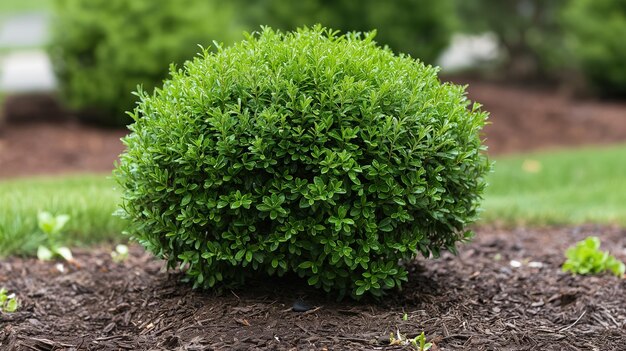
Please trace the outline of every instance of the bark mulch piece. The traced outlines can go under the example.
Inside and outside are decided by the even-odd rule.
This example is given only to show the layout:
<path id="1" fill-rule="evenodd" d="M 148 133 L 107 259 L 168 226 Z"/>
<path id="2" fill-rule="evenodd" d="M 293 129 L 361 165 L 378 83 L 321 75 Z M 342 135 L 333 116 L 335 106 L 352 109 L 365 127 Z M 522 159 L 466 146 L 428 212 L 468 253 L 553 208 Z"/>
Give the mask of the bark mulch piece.
<path id="1" fill-rule="evenodd" d="M 19 296 L 22 306 L 17 313 L 0 315 L 0 350 L 14 350 L 279 350 L 389 350 L 412 349 L 408 346 L 388 344 L 390 332 L 414 337 L 424 330 L 434 350 L 626 350 L 626 280 L 611 276 L 572 276 L 560 271 L 565 248 L 590 235 L 600 236 L 604 248 L 621 259 L 626 259 L 626 230 L 614 227 L 582 226 L 583 227 L 528 229 L 479 228 L 475 242 L 461 247 L 459 257 L 448 254 L 437 260 L 419 259 L 408 264 L 410 279 L 401 292 L 394 292 L 381 301 L 337 301 L 314 290 L 296 278 L 274 279 L 250 283 L 245 289 L 225 290 L 221 293 L 196 291 L 179 281 L 180 275 L 163 271 L 163 262 L 157 261 L 139 247 L 132 245 L 130 258 L 122 264 L 113 263 L 109 255 L 111 247 L 101 247 L 90 251 L 76 250 L 77 267 L 63 263 L 64 273 L 53 262 L 41 263 L 33 259 L 8 258 L 0 262 L 0 284 Z M 306 312 L 294 312 L 292 308 L 296 301 L 309 307 Z M 520 261 L 521 267 L 511 267 L 511 260 Z"/>

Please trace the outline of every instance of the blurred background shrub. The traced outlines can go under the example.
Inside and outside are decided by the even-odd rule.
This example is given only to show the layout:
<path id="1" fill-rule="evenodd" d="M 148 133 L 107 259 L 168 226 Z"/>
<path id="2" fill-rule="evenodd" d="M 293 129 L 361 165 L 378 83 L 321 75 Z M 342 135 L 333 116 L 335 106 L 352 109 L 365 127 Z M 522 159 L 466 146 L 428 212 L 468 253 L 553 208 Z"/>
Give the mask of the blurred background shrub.
<path id="1" fill-rule="evenodd" d="M 501 56 L 499 62 L 500 74 L 504 73 L 507 78 L 524 79 L 531 79 L 547 74 L 552 75 L 563 57 L 561 35 L 560 12 L 565 0 L 455 0 L 459 17 L 460 31 L 474 33 L 490 32 L 494 34 L 501 49 Z"/>
<path id="2" fill-rule="evenodd" d="M 563 23 L 566 42 L 577 67 L 582 71 L 594 90 L 603 94 L 626 96 L 626 0 L 568 0 L 563 12 Z"/>
<path id="3" fill-rule="evenodd" d="M 58 79 L 61 94 L 69 107 L 78 111 L 81 118 L 109 125 L 118 126 L 126 124 L 132 120 L 124 113 L 134 108 L 136 97 L 130 94 L 140 83 L 148 92 L 161 83 L 167 74 L 169 63 L 182 63 L 199 51 L 198 44 L 209 45 L 214 40 L 229 42 L 233 40 L 234 34 L 243 31 L 233 20 L 232 8 L 211 0 L 187 0 L 165 1 L 143 0 L 56 0 L 56 17 L 53 22 L 50 54 Z"/>
<path id="4" fill-rule="evenodd" d="M 375 40 L 382 45 L 387 45 L 395 52 L 407 53 L 429 64 L 434 64 L 436 59 L 449 42 L 455 23 L 454 4 L 452 0 L 431 1 L 427 0 L 398 0 L 390 1 L 368 0 L 355 1 L 351 0 L 259 0 L 255 1 L 243 0 L 235 0 L 246 17 L 246 22 L 257 28 L 259 24 L 265 24 L 281 30 L 292 30 L 303 25 L 310 26 L 317 23 L 343 32 L 354 31 L 370 31 L 375 29 L 378 31 Z"/>

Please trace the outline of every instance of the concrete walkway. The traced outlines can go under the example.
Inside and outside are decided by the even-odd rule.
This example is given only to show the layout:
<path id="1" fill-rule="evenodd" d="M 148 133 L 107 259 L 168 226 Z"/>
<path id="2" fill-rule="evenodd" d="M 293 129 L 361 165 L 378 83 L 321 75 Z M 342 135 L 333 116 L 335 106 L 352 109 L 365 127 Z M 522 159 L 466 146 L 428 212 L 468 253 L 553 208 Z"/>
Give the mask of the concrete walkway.
<path id="1" fill-rule="evenodd" d="M 49 37 L 48 27 L 50 20 L 50 15 L 46 13 L 27 13 L 8 17 L 0 17 L 0 92 L 11 93 L 34 92 L 44 92 L 56 90 L 56 82 L 48 55 L 42 48 L 48 41 Z"/>

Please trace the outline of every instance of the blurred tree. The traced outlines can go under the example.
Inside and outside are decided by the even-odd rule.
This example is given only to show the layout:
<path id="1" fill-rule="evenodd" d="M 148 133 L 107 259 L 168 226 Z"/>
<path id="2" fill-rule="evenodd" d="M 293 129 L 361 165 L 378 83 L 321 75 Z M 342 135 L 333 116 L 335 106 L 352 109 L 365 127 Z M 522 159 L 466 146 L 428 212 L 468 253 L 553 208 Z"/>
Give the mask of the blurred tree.
<path id="1" fill-rule="evenodd" d="M 490 32 L 495 34 L 504 52 L 503 62 L 506 72 L 515 78 L 522 78 L 542 76 L 551 72 L 552 68 L 556 67 L 562 59 L 562 43 L 561 39 L 562 31 L 559 19 L 560 9 L 566 0 L 455 0 L 460 19 L 462 30 L 475 33 Z"/>
<path id="2" fill-rule="evenodd" d="M 436 1 L 424 0 L 363 0 L 359 1 L 349 0 L 260 0 L 252 2 L 248 0 L 237 0 L 248 23 L 255 27 L 259 25 L 267 25 L 284 30 L 292 30 L 299 26 L 320 23 L 325 26 L 345 32 L 350 31 L 366 31 L 377 30 L 376 40 L 382 45 L 387 45 L 396 52 L 407 53 L 427 63 L 433 63 L 444 48 L 448 45 L 455 21 L 455 14 L 452 0 L 440 0 Z"/>
<path id="3" fill-rule="evenodd" d="M 572 56 L 588 80 L 596 90 L 604 94 L 626 96 L 626 0 L 570 0 L 563 13 L 563 21 L 565 29 L 565 39 Z"/>

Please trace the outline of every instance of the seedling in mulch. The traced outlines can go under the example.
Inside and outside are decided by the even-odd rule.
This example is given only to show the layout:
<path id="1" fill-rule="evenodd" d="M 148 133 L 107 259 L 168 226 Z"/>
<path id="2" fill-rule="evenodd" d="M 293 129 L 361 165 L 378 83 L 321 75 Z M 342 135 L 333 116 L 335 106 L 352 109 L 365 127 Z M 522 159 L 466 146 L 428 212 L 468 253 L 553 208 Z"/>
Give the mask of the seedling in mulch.
<path id="1" fill-rule="evenodd" d="M 8 294 L 8 291 L 4 288 L 0 288 L 0 312 L 4 312 L 9 313 L 15 312 L 19 307 L 19 303 L 17 297 L 13 294 Z"/>
<path id="2" fill-rule="evenodd" d="M 73 256 L 70 249 L 60 244 L 61 233 L 64 227 L 71 217 L 65 214 L 54 216 L 48 212 L 39 212 L 38 217 L 38 227 L 45 235 L 47 245 L 39 245 L 37 252 L 37 257 L 42 261 L 50 260 L 56 257 L 60 257 L 69 262 L 73 262 Z"/>
<path id="3" fill-rule="evenodd" d="M 600 239 L 597 237 L 587 237 L 586 239 L 577 243 L 574 247 L 570 247 L 566 252 L 567 259 L 562 268 L 564 272 L 571 272 L 574 274 L 597 274 L 609 271 L 619 277 L 623 277 L 626 270 L 625 264 L 606 252 L 600 250 Z"/>
<path id="4" fill-rule="evenodd" d="M 128 257 L 129 251 L 127 246 L 122 244 L 120 244 L 115 247 L 115 251 L 112 251 L 111 254 L 112 260 L 117 263 L 121 263 L 125 261 Z"/>
<path id="5" fill-rule="evenodd" d="M 408 338 L 397 330 L 396 335 L 390 332 L 390 345 L 413 345 L 416 351 L 427 351 L 432 347 L 432 343 L 426 342 L 426 338 L 424 332 L 414 338 L 410 339 Z"/>

